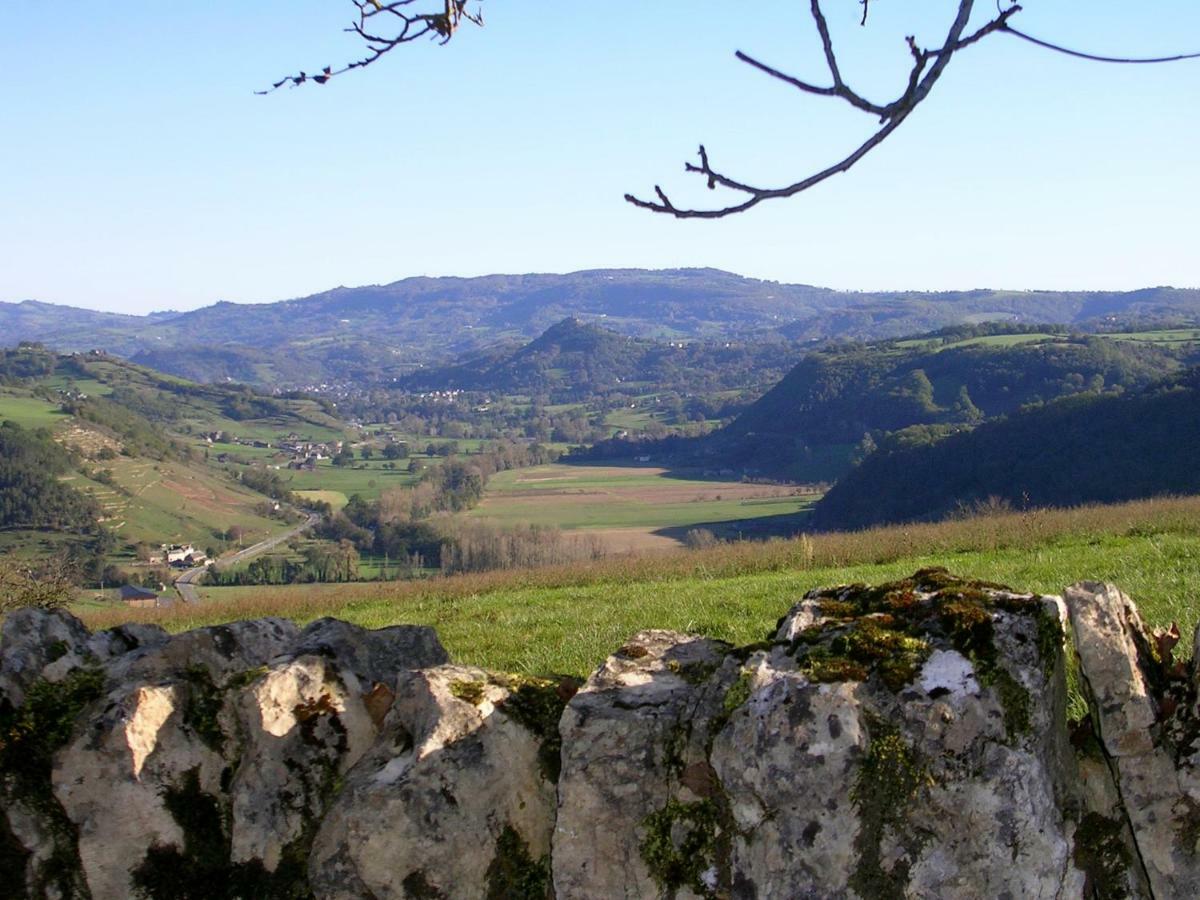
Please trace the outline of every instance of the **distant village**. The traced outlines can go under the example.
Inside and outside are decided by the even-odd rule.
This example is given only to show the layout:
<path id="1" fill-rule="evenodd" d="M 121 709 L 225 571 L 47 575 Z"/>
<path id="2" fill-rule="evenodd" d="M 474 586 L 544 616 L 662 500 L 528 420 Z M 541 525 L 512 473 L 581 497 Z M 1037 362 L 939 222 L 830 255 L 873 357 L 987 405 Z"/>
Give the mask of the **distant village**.
<path id="1" fill-rule="evenodd" d="M 274 449 L 280 454 L 291 456 L 286 465 L 287 469 L 313 471 L 320 460 L 334 457 L 341 453 L 345 444 L 343 440 L 315 441 L 302 439 L 299 435 L 293 433 L 274 443 L 268 441 L 238 437 L 223 431 L 213 431 L 204 435 L 207 444 L 231 444 L 261 449 Z M 230 462 L 229 453 L 220 453 L 216 458 L 218 463 Z"/>

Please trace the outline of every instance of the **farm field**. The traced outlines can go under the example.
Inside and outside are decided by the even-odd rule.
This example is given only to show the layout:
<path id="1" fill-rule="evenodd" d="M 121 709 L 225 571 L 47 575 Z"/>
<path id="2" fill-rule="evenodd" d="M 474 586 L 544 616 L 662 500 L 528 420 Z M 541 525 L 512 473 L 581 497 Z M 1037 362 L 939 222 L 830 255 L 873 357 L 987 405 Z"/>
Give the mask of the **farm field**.
<path id="1" fill-rule="evenodd" d="M 38 428 L 42 427 L 53 428 L 71 418 L 60 410 L 57 403 L 33 396 L 27 392 L 10 389 L 0 389 L 0 421 L 10 420 L 25 428 Z"/>
<path id="2" fill-rule="evenodd" d="M 482 502 L 466 515 L 506 525 L 523 523 L 558 527 L 564 530 L 587 530 L 603 539 L 614 551 L 677 548 L 680 543 L 675 533 L 662 534 L 664 530 L 804 513 L 820 498 L 817 493 L 796 494 L 796 488 L 676 477 L 663 468 L 647 466 L 589 466 L 553 464 L 498 473 L 490 479 Z"/>
<path id="3" fill-rule="evenodd" d="M 1174 344 L 1180 344 L 1194 342 L 1200 342 L 1200 329 L 1184 328 L 1186 329 L 1166 329 L 1154 331 L 1114 333 L 1105 333 L 1104 337 L 1115 340 L 1125 340 L 1139 342 Z"/>
<path id="4" fill-rule="evenodd" d="M 784 612 L 810 588 L 850 582 L 876 583 L 904 576 L 926 566 L 941 565 L 958 574 L 1000 582 L 1018 589 L 1055 593 L 1079 579 L 1112 580 L 1133 597 L 1149 625 L 1165 626 L 1174 621 L 1189 635 L 1200 617 L 1195 588 L 1200 584 L 1200 497 L 989 517 L 783 541 L 723 545 L 709 549 L 536 570 L 428 579 L 416 582 L 294 586 L 283 588 L 203 588 L 201 604 L 168 610 L 76 609 L 91 627 L 106 627 L 135 617 L 177 630 L 241 618 L 278 614 L 304 622 L 329 614 L 372 628 L 402 623 L 434 625 L 455 661 L 503 670 L 585 675 L 634 632 L 647 628 L 670 628 L 745 643 L 762 639 Z"/>
<path id="5" fill-rule="evenodd" d="M 321 460 L 314 471 L 280 469 L 278 473 L 290 490 L 301 492 L 316 491 L 338 494 L 347 499 L 354 494 L 360 494 L 366 499 L 377 499 L 382 492 L 390 488 L 412 485 L 418 480 L 419 474 L 406 472 L 407 460 L 398 460 L 396 469 L 383 469 L 383 460 L 373 459 L 363 468 L 335 467 L 330 460 Z M 356 461 L 355 466 L 363 464 Z"/>
<path id="6" fill-rule="evenodd" d="M 102 465 L 112 473 L 112 485 L 90 480 L 81 475 L 68 476 L 65 481 L 97 498 L 104 510 L 107 525 L 121 540 L 136 543 L 193 542 L 202 548 L 214 542 L 214 532 L 223 531 L 235 523 L 244 529 L 246 542 L 252 543 L 286 527 L 283 523 L 260 515 L 255 511 L 267 498 L 241 487 L 198 465 L 142 459 L 117 458 Z"/>

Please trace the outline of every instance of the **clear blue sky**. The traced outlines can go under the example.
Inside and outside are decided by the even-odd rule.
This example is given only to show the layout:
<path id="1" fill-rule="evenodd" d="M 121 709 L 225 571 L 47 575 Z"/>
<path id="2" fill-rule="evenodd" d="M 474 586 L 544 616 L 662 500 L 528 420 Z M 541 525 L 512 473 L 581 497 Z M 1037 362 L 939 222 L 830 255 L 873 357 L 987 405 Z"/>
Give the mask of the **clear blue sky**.
<path id="1" fill-rule="evenodd" d="M 817 81 L 826 77 L 802 0 L 717 4 L 678 0 L 540 3 L 487 0 L 485 29 L 466 28 L 448 47 L 406 47 L 375 66 L 330 82 L 258 98 L 252 92 L 284 74 L 354 59 L 360 48 L 342 29 L 354 9 L 343 0 L 209 0 L 200 4 L 137 0 L 73 6 L 10 0 L 0 5 L 0 122 L 0 300 L 32 299 L 132 312 L 201 306 L 218 300 L 263 301 L 410 276 L 635 267 L 714 266 L 752 276 L 854 289 L 1029 288 L 1128 288 L 1164 284 L 1200 286 L 1196 219 L 1200 188 L 1200 61 L 1166 66 L 1105 66 L 1074 61 L 999 35 L 958 56 L 930 100 L 873 157 L 808 194 L 718 222 L 681 222 L 636 210 L 621 200 L 626 190 L 648 194 L 659 180 L 681 198 L 708 199 L 680 170 L 702 140 L 718 164 L 750 181 L 786 183 L 835 159 L 868 133 L 872 121 L 829 100 L 796 94 L 732 59 L 737 48 Z M 1101 52 L 1152 54 L 1200 49 L 1200 5 L 1192 0 L 1068 3 L 1031 0 L 1014 23 L 1037 35 Z M 856 28 L 857 2 L 826 0 L 830 18 L 844 45 L 844 69 L 875 97 L 888 100 L 906 73 L 905 31 L 933 38 L 955 8 L 953 0 L 875 1 L 867 29 Z"/>

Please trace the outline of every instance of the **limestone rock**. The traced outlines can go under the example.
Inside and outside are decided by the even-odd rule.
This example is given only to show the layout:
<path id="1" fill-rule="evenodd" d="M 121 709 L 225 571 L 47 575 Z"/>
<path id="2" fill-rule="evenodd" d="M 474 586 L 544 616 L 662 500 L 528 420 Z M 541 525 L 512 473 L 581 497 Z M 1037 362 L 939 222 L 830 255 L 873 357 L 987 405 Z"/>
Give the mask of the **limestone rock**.
<path id="1" fill-rule="evenodd" d="M 736 670 L 736 660 L 728 659 L 729 644 L 667 631 L 653 630 L 638 633 L 600 667 L 571 700 L 562 718 L 563 767 L 559 790 L 553 864 L 555 896 L 560 900 L 606 897 L 656 897 L 665 883 L 679 899 L 698 896 L 706 880 L 715 877 L 715 841 L 718 789 L 706 753 L 710 732 L 721 708 L 721 686 Z"/>
<path id="2" fill-rule="evenodd" d="M 7 614 L 0 632 L 0 694 L 16 707 L 22 704 L 26 689 L 37 680 L 59 681 L 68 672 L 85 664 L 89 656 L 89 633 L 80 621 L 65 610 L 25 608 Z"/>
<path id="3" fill-rule="evenodd" d="M 199 628 L 169 637 L 167 641 L 140 647 L 117 658 L 108 668 L 111 678 L 129 681 L 149 681 L 179 673 L 204 671 L 209 679 L 218 684 L 229 678 L 264 665 L 274 658 L 290 651 L 295 644 L 300 633 L 299 628 L 289 620 L 269 617 Z"/>
<path id="4" fill-rule="evenodd" d="M 313 654 L 335 659 L 343 670 L 352 672 L 364 683 L 385 683 L 393 690 L 396 674 L 401 671 L 438 666 L 450 661 L 433 628 L 422 626 L 393 626 L 371 631 L 333 618 L 323 618 L 312 623 L 305 628 L 290 651 L 295 656 Z"/>
<path id="5" fill-rule="evenodd" d="M 237 768 L 229 788 L 231 807 L 231 857 L 234 862 L 260 861 L 265 871 L 275 873 L 282 863 L 306 865 L 309 845 L 341 778 L 372 744 L 378 730 L 367 709 L 364 690 L 356 675 L 340 668 L 337 661 L 325 657 L 307 655 L 273 664 L 268 671 L 240 692 L 237 709 L 244 739 Z"/>
<path id="6" fill-rule="evenodd" d="M 779 626 L 779 641 L 740 650 L 699 638 L 661 632 L 640 633 L 600 668 L 571 702 L 563 719 L 564 761 L 554 848 L 554 878 L 557 897 L 878 897 L 1079 896 L 1084 877 L 1072 864 L 1071 826 L 1061 811 L 1067 789 L 1066 742 L 1060 725 L 1066 691 L 1058 606 L 1052 599 L 1024 595 L 930 571 L 878 589 L 855 586 L 810 594 Z"/>
<path id="7" fill-rule="evenodd" d="M 314 844 L 309 871 L 314 893 L 320 898 L 509 897 L 518 882 L 528 890 L 548 882 L 548 857 L 554 810 L 557 739 L 554 727 L 562 707 L 552 682 L 492 675 L 478 669 L 446 665 L 399 675 L 395 699 L 374 745 L 345 778 L 345 785 L 321 825 Z"/>
<path id="8" fill-rule="evenodd" d="M 1128 862 L 1146 882 L 1153 897 L 1200 897 L 1200 719 L 1188 698 L 1193 693 L 1197 662 L 1193 660 L 1191 673 L 1175 673 L 1169 659 L 1151 650 L 1153 638 L 1144 627 L 1131 600 L 1111 584 L 1082 581 L 1065 590 L 1081 672 L 1081 683 L 1090 704 L 1104 762 L 1114 777 L 1123 812 L 1117 810 L 1107 819 L 1113 834 L 1127 822 L 1137 851 Z M 1117 847 L 1110 833 L 1108 847 Z"/>

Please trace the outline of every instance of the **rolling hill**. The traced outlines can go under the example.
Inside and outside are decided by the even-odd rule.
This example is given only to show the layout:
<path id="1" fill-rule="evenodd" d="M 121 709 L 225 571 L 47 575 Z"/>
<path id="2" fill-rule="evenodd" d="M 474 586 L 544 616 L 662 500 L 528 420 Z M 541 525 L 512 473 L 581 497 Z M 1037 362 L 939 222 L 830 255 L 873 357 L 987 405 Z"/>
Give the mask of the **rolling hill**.
<path id="1" fill-rule="evenodd" d="M 809 481 L 833 481 L 845 474 L 854 459 L 865 455 L 893 433 L 914 430 L 906 439 L 924 440 L 1014 412 L 1023 407 L 1085 392 L 1115 394 L 1147 387 L 1200 358 L 1200 343 L 1136 340 L 1127 335 L 1071 335 L 1063 327 L 995 325 L 960 327 L 904 340 L 838 345 L 810 352 L 776 385 L 719 432 L 696 441 L 669 443 L 662 448 L 678 459 L 755 474 Z"/>
<path id="2" fill-rule="evenodd" d="M 526 342 L 568 316 L 600 324 L 626 335 L 664 340 L 750 337 L 768 334 L 812 342 L 830 339 L 882 339 L 969 321 L 1055 322 L 1108 329 L 1133 320 L 1191 324 L 1200 316 L 1200 290 L 1153 288 L 1130 292 L 1018 292 L 985 290 L 931 293 L 903 292 L 860 293 L 750 279 L 713 269 L 638 270 L 614 269 L 561 274 L 496 275 L 473 278 L 411 278 L 389 284 L 335 289 L 299 299 L 259 304 L 220 303 L 190 312 L 125 316 L 31 302 L 0 304 L 0 330 L 9 341 L 37 340 L 64 351 L 99 348 L 196 381 L 229 379 L 274 387 L 389 383 L 417 368 L 507 342 Z"/>
<path id="3" fill-rule="evenodd" d="M 450 366 L 423 368 L 397 382 L 397 386 L 413 391 L 460 389 L 505 394 L 547 394 L 553 402 L 569 402 L 608 392 L 676 391 L 690 393 L 731 391 L 773 384 L 800 354 L 795 345 L 781 341 L 663 341 L 622 335 L 610 329 L 569 317 L 554 325 L 527 344 L 505 344 L 467 357 Z"/>
<path id="4" fill-rule="evenodd" d="M 57 355 L 37 346 L 26 345 L 0 353 L 0 419 L 9 436 L 3 450 L 5 471 L 0 481 L 0 550 L 45 557 L 99 545 L 128 558 L 136 544 L 193 543 L 202 548 L 220 543 L 219 535 L 238 525 L 243 541 L 266 536 L 284 527 L 272 514 L 267 497 L 232 478 L 196 448 L 206 434 L 223 430 L 247 440 L 265 439 L 292 432 L 320 441 L 342 436 L 342 424 L 324 405 L 311 399 L 266 396 L 241 387 L 197 385 L 102 354 Z"/>

